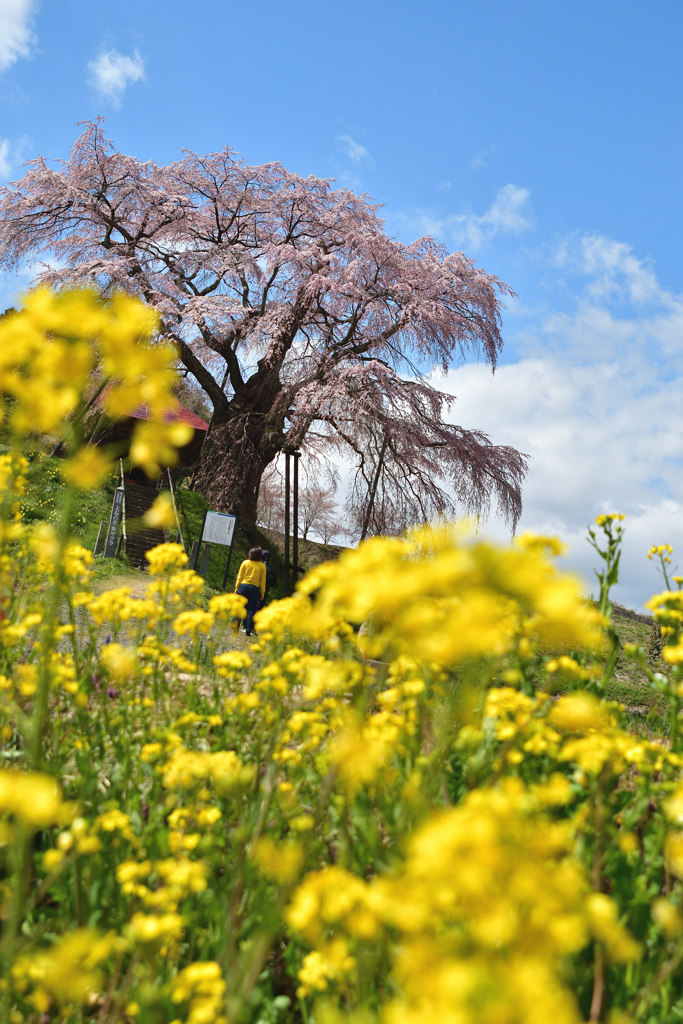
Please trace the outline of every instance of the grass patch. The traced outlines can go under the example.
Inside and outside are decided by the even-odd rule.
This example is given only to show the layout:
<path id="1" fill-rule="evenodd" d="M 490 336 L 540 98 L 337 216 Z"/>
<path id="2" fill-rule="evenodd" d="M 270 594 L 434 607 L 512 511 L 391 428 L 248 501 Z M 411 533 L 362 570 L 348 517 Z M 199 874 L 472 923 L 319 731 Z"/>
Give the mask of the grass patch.
<path id="1" fill-rule="evenodd" d="M 61 460 L 51 456 L 48 449 L 35 446 L 25 449 L 24 454 L 29 463 L 26 493 L 22 496 L 20 507 L 23 520 L 28 523 L 44 522 L 56 525 L 65 489 L 61 471 Z M 73 532 L 76 539 L 85 547 L 93 550 L 101 521 L 108 522 L 110 513 L 115 481 L 113 477 L 99 489 L 92 491 L 80 491 L 76 492 L 73 520 Z"/>

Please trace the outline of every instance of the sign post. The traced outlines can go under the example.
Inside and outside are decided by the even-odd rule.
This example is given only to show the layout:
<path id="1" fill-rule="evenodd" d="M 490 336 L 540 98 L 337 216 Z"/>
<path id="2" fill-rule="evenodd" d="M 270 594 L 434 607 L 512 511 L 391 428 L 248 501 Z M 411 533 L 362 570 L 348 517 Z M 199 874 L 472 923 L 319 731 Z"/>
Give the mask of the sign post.
<path id="1" fill-rule="evenodd" d="M 104 520 L 100 524 L 97 537 L 93 551 L 93 555 L 99 555 L 103 553 L 107 534 Z"/>
<path id="2" fill-rule="evenodd" d="M 117 487 L 115 491 L 104 553 L 104 557 L 114 557 L 117 553 L 117 543 L 119 527 L 121 524 L 123 516 L 124 498 L 124 487 Z"/>
<path id="3" fill-rule="evenodd" d="M 192 544 L 189 559 L 189 564 L 188 568 L 191 570 L 196 570 L 201 543 L 199 540 L 195 540 Z"/>
<path id="4" fill-rule="evenodd" d="M 237 517 L 233 515 L 206 510 L 202 530 L 201 541 L 214 544 L 220 544 L 228 547 L 232 544 Z"/>
<path id="5" fill-rule="evenodd" d="M 209 543 L 205 543 L 200 566 L 198 571 L 200 576 L 206 578 L 208 571 L 208 564 L 212 545 Z"/>
<path id="6" fill-rule="evenodd" d="M 233 538 L 230 545 L 223 582 L 223 590 L 226 590 L 231 561 L 234 543 L 234 533 Z"/>
<path id="7" fill-rule="evenodd" d="M 206 575 L 211 545 L 215 544 L 229 547 L 228 559 L 225 572 L 223 585 L 225 589 L 232 554 L 237 517 L 233 515 L 224 513 L 207 510 L 204 515 L 199 541 L 193 542 L 190 567 L 195 568 L 199 559 L 200 546 L 204 544 L 205 548 L 201 562 L 199 573 L 204 576 Z"/>

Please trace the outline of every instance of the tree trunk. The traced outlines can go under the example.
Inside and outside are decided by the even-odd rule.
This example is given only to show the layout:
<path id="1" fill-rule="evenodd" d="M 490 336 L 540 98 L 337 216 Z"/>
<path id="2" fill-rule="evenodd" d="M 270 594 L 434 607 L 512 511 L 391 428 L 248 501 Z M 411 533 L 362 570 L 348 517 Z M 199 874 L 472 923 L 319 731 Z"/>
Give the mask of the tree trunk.
<path id="1" fill-rule="evenodd" d="M 262 474 L 281 448 L 282 434 L 264 426 L 262 414 L 248 414 L 234 418 L 223 424 L 215 425 L 204 446 L 198 472 L 197 487 L 205 496 L 215 510 L 236 514 L 248 536 L 256 529 L 257 503 Z"/>

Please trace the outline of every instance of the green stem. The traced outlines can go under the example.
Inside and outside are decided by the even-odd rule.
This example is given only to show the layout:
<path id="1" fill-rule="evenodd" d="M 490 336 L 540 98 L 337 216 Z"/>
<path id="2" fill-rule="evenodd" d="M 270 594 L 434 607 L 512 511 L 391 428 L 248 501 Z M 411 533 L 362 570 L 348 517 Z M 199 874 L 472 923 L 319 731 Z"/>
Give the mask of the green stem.
<path id="1" fill-rule="evenodd" d="M 14 882 L 14 888 L 10 918 L 2 942 L 0 962 L 2 966 L 2 976 L 6 981 L 1 1004 L 2 1014 L 0 1018 L 3 1024 L 8 1021 L 11 1005 L 11 970 L 15 957 L 20 924 L 24 916 L 31 851 L 30 847 L 31 837 L 22 824 L 17 824 L 17 828 L 12 844 L 10 862 L 12 866 L 12 875 Z"/>

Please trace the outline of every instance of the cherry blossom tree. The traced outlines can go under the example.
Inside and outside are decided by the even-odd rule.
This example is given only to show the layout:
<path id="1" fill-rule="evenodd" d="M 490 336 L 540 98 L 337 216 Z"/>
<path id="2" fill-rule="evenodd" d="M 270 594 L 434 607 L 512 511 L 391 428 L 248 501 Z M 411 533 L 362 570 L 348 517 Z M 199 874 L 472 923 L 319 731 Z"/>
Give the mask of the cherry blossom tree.
<path id="1" fill-rule="evenodd" d="M 284 531 L 285 498 L 284 493 L 284 481 L 276 464 L 272 463 L 265 470 L 261 478 L 257 506 L 257 525 L 266 530 Z"/>
<path id="2" fill-rule="evenodd" d="M 344 528 L 341 522 L 332 513 L 322 518 L 317 526 L 318 533 L 325 545 L 330 544 L 336 540 L 339 536 L 344 534 Z"/>
<path id="3" fill-rule="evenodd" d="M 331 521 L 337 510 L 337 503 L 336 498 L 337 486 L 334 481 L 326 483 L 317 476 L 312 476 L 299 491 L 298 508 L 299 520 L 302 538 L 306 540 L 311 530 L 322 536 L 323 527 Z"/>
<path id="4" fill-rule="evenodd" d="M 450 425 L 444 418 L 451 400 L 424 377 L 436 367 L 444 371 L 471 352 L 495 365 L 501 346 L 500 301 L 510 289 L 461 253 L 451 253 L 428 237 L 406 246 L 386 235 L 376 205 L 346 189 L 335 189 L 328 180 L 298 177 L 277 163 L 248 167 L 229 149 L 203 156 L 186 151 L 179 160 L 164 166 L 118 153 L 98 122 L 87 123 L 68 160 L 52 168 L 41 158 L 31 162 L 23 179 L 0 189 L 0 266 L 8 270 L 48 255 L 54 268 L 45 265 L 39 279 L 55 287 L 93 284 L 106 293 L 119 289 L 138 294 L 160 312 L 162 337 L 176 341 L 180 359 L 213 404 L 213 424 L 202 454 L 198 485 L 214 505 L 255 523 L 260 477 L 284 446 L 304 446 L 317 453 L 343 452 L 357 460 L 357 489 L 381 475 L 374 489 L 408 487 L 408 505 L 422 517 L 454 511 L 487 512 L 493 501 L 513 525 L 520 514 L 525 458 L 512 448 L 492 445 L 484 434 Z M 382 460 L 373 454 L 379 438 Z"/>
<path id="5" fill-rule="evenodd" d="M 311 530 L 324 537 L 336 535 L 341 529 L 335 519 L 338 509 L 336 497 L 338 487 L 335 474 L 315 465 L 304 469 L 298 491 L 298 525 L 301 538 L 306 541 Z M 285 482 L 279 466 L 275 462 L 266 468 L 261 479 L 257 508 L 257 525 L 266 530 L 284 531 L 285 509 Z M 293 529 L 292 512 L 290 507 L 290 525 Z"/>

